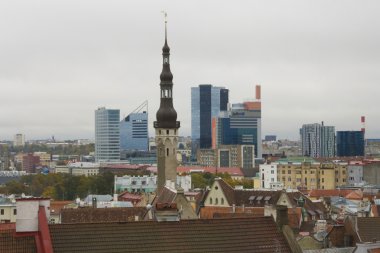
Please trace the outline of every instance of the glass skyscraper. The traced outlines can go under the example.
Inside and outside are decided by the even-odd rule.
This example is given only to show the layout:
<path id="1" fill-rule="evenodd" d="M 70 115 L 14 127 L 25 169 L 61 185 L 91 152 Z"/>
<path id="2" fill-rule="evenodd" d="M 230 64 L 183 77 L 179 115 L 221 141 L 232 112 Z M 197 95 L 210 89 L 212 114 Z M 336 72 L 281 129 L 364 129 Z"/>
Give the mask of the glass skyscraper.
<path id="1" fill-rule="evenodd" d="M 254 145 L 255 153 L 257 158 L 262 158 L 261 131 L 261 109 L 250 109 L 248 103 L 244 103 L 242 104 L 233 104 L 231 110 L 223 116 L 217 118 L 217 122 L 216 129 L 216 145 Z"/>
<path id="2" fill-rule="evenodd" d="M 100 107 L 95 112 L 95 158 L 96 162 L 116 161 L 120 161 L 120 110 L 116 109 L 107 109 L 104 107 Z"/>
<path id="3" fill-rule="evenodd" d="M 139 113 L 131 113 L 120 122 L 120 144 L 121 150 L 131 150 L 148 151 L 148 113 L 146 111 Z"/>
<path id="4" fill-rule="evenodd" d="M 364 143 L 365 145 L 364 136 L 364 132 L 362 131 L 337 131 L 337 156 L 341 157 L 348 156 L 364 156 Z"/>
<path id="5" fill-rule="evenodd" d="M 212 144 L 212 131 L 211 126 L 212 118 L 218 116 L 221 111 L 226 111 L 228 103 L 229 97 L 229 90 L 223 87 L 215 87 L 210 84 L 204 84 L 197 87 L 191 87 L 191 113 L 192 121 L 191 119 L 192 145 L 192 152 L 195 157 L 195 153 L 198 148 L 204 149 L 207 148 L 211 148 Z"/>
<path id="6" fill-rule="evenodd" d="M 322 122 L 322 124 L 314 123 L 316 124 L 304 124 L 300 130 L 301 141 L 302 155 L 312 157 L 335 157 L 335 126 L 324 126 Z"/>

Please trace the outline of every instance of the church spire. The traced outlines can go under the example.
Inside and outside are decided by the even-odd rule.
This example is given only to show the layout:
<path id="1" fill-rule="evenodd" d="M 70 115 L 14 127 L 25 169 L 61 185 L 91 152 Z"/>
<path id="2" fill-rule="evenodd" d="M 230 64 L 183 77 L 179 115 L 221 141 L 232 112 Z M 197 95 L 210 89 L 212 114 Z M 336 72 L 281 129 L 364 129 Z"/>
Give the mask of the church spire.
<path id="1" fill-rule="evenodd" d="M 170 49 L 167 42 L 167 14 L 168 13 L 164 12 L 165 20 L 165 41 L 164 45 L 162 49 L 163 61 L 163 66 L 162 71 L 160 77 L 160 92 L 161 90 L 160 99 L 161 97 L 160 103 L 160 107 L 156 114 L 157 121 L 154 122 L 154 128 L 179 128 L 180 123 L 176 121 L 177 117 L 177 114 L 173 106 L 173 84 L 172 79 L 173 81 L 173 76 L 170 69 L 170 63 L 169 59 L 170 55 Z"/>

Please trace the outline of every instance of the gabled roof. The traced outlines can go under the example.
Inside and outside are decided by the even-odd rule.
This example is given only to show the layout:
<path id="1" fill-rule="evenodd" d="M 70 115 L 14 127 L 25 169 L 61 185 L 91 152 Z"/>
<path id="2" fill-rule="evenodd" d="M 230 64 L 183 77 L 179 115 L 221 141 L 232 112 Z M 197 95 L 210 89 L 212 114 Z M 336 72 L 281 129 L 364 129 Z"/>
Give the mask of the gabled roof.
<path id="1" fill-rule="evenodd" d="M 311 189 L 308 195 L 311 198 L 318 198 L 325 197 L 341 196 L 343 197 L 352 192 L 354 190 L 344 189 L 333 189 L 329 190 L 325 189 Z"/>
<path id="2" fill-rule="evenodd" d="M 357 223 L 357 234 L 358 234 L 361 241 L 362 242 L 372 242 L 375 241 L 373 240 L 380 241 L 380 217 L 357 217 L 356 221 Z"/>
<path id="3" fill-rule="evenodd" d="M 49 225 L 53 247 L 55 253 L 95 252 L 101 253 L 115 252 L 174 252 L 189 253 L 206 252 L 210 253 L 215 252 L 221 253 L 226 252 L 243 252 L 270 253 L 278 251 L 283 253 L 292 252 L 284 236 L 278 229 L 272 217 L 256 217 L 252 218 L 238 218 L 203 220 L 183 220 L 176 222 L 155 222 L 151 221 L 133 222 L 102 223 L 63 224 Z"/>
<path id="4" fill-rule="evenodd" d="M 61 223 L 77 223 L 100 222 L 113 222 L 134 221 L 136 215 L 140 221 L 142 220 L 146 212 L 146 208 L 142 207 L 117 207 L 113 208 L 89 208 L 67 209 L 61 209 Z"/>
<path id="5" fill-rule="evenodd" d="M 65 206 L 70 204 L 74 202 L 72 201 L 51 201 L 50 206 L 50 210 L 51 214 L 59 215 L 61 212 L 61 210 L 65 208 Z"/>
<path id="6" fill-rule="evenodd" d="M 216 179 L 222 189 L 224 194 L 225 195 L 230 206 L 234 204 L 239 206 L 243 205 L 247 207 L 263 207 L 266 205 L 276 205 L 277 201 L 281 194 L 281 191 L 271 191 L 249 190 L 244 190 L 234 189 L 223 180 L 221 179 Z"/>
<path id="7" fill-rule="evenodd" d="M 353 191 L 345 196 L 347 198 L 345 199 L 356 200 L 362 200 L 363 198 L 363 192 L 360 190 L 357 190 Z"/>

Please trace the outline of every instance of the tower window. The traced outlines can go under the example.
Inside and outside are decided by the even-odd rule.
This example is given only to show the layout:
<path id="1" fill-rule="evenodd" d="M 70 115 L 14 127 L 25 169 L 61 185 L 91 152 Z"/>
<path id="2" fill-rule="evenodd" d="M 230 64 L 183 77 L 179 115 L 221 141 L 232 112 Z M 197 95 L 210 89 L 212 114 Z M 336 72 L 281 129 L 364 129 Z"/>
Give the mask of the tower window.
<path id="1" fill-rule="evenodd" d="M 169 130 L 166 130 L 167 134 L 168 136 L 169 134 Z"/>
<path id="2" fill-rule="evenodd" d="M 169 148 L 167 148 L 167 156 L 169 156 Z"/>

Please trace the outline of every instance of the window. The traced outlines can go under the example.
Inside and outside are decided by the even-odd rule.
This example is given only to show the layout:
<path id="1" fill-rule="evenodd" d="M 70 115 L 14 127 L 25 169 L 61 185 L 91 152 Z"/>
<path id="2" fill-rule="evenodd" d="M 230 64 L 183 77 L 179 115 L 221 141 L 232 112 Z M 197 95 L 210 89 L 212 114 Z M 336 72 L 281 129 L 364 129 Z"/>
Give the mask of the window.
<path id="1" fill-rule="evenodd" d="M 288 182 L 291 182 L 291 177 L 288 177 Z"/>
<path id="2" fill-rule="evenodd" d="M 322 178 L 322 183 L 324 183 L 324 178 Z"/>
<path id="3" fill-rule="evenodd" d="M 13 214 L 16 215 L 17 215 L 17 209 L 13 209 Z"/>
<path id="4" fill-rule="evenodd" d="M 322 175 L 324 175 L 324 170 L 322 170 Z"/>
<path id="5" fill-rule="evenodd" d="M 288 174 L 291 174 L 291 170 L 288 170 Z"/>
<path id="6" fill-rule="evenodd" d="M 1 209 L 0 212 L 1 215 L 4 215 L 4 209 Z"/>
<path id="7" fill-rule="evenodd" d="M 274 174 L 274 170 L 271 170 L 271 174 Z"/>
<path id="8" fill-rule="evenodd" d="M 213 203 L 211 196 L 209 201 L 212 206 Z"/>
<path id="9" fill-rule="evenodd" d="M 285 174 L 285 170 L 282 170 L 282 173 Z"/>
<path id="10" fill-rule="evenodd" d="M 224 205 L 224 198 L 221 198 L 221 205 Z"/>
<path id="11" fill-rule="evenodd" d="M 216 198 L 215 201 L 215 205 L 218 205 L 218 198 Z"/>
<path id="12" fill-rule="evenodd" d="M 169 135 L 169 130 L 166 130 L 167 135 Z"/>
<path id="13" fill-rule="evenodd" d="M 169 148 L 167 148 L 167 156 L 169 156 Z"/>
<path id="14" fill-rule="evenodd" d="M 271 182 L 274 182 L 274 178 L 271 178 Z"/>

